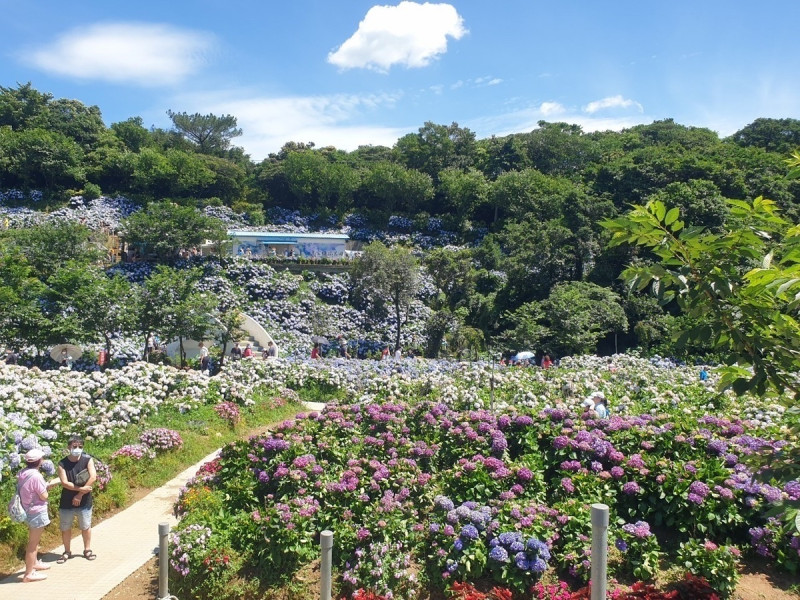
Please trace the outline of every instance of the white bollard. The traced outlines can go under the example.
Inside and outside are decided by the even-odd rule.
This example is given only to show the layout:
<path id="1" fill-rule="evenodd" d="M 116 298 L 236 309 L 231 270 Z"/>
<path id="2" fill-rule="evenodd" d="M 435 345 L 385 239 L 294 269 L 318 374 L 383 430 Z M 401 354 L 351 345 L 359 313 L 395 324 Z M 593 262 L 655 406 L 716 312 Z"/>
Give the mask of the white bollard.
<path id="1" fill-rule="evenodd" d="M 321 575 L 320 592 L 320 596 L 321 600 L 331 600 L 332 584 L 332 553 L 334 533 L 328 529 L 321 532 L 320 544 L 321 552 L 321 564 L 320 571 Z"/>
<path id="2" fill-rule="evenodd" d="M 607 534 L 609 522 L 609 508 L 606 504 L 596 503 L 591 505 L 592 542 L 591 571 L 591 600 L 605 600 L 607 592 L 607 556 L 608 552 L 607 539 Z"/>
<path id="3" fill-rule="evenodd" d="M 169 598 L 168 583 L 168 567 L 169 563 L 168 546 L 168 536 L 170 529 L 169 523 L 163 522 L 158 524 L 159 540 L 159 577 L 158 596 L 159 600 Z"/>

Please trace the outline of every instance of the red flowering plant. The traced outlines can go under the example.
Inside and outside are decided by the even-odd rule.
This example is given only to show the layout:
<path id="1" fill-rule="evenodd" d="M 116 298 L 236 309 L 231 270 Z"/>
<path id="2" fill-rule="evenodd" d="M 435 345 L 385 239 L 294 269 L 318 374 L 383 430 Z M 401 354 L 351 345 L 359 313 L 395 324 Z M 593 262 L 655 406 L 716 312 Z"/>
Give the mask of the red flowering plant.
<path id="1" fill-rule="evenodd" d="M 454 600 L 511 600 L 513 596 L 512 592 L 508 589 L 496 586 L 492 588 L 487 592 L 483 592 L 477 589 L 472 583 L 466 582 L 454 582 L 450 589 L 451 598 Z"/>

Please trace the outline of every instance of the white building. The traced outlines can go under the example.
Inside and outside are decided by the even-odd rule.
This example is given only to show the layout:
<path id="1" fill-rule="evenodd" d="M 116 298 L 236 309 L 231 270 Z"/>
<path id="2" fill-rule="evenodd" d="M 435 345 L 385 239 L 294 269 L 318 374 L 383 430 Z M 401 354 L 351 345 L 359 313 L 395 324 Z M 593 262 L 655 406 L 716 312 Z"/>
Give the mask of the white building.
<path id="1" fill-rule="evenodd" d="M 245 255 L 255 257 L 279 256 L 295 258 L 341 258 L 345 256 L 346 244 L 350 237 L 345 234 L 265 232 L 240 230 L 232 230 L 227 232 L 233 241 L 232 251 L 234 255 Z"/>

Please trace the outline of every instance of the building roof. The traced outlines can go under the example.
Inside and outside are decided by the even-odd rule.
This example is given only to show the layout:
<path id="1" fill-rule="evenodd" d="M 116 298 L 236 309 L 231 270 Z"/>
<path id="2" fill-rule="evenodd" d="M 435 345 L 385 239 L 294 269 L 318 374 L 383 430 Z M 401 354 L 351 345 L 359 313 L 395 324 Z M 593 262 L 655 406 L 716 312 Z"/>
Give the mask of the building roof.
<path id="1" fill-rule="evenodd" d="M 349 236 L 345 234 L 317 233 L 268 232 L 260 231 L 234 230 L 229 230 L 227 234 L 235 238 L 248 237 L 253 237 L 257 238 L 261 241 L 279 243 L 293 243 L 306 240 L 315 239 L 335 240 L 344 241 L 348 240 Z"/>

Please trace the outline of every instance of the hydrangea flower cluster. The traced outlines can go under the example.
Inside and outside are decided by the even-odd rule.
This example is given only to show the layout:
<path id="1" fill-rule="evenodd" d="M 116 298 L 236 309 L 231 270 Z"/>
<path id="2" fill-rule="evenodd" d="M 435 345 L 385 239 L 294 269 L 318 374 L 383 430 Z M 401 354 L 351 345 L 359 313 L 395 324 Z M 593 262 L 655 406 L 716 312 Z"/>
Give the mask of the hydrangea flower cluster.
<path id="1" fill-rule="evenodd" d="M 158 453 L 175 449 L 180 449 L 183 445 L 183 441 L 180 435 L 177 431 L 165 428 L 153 428 L 142 432 L 139 437 L 140 442 L 146 447 Z"/>

